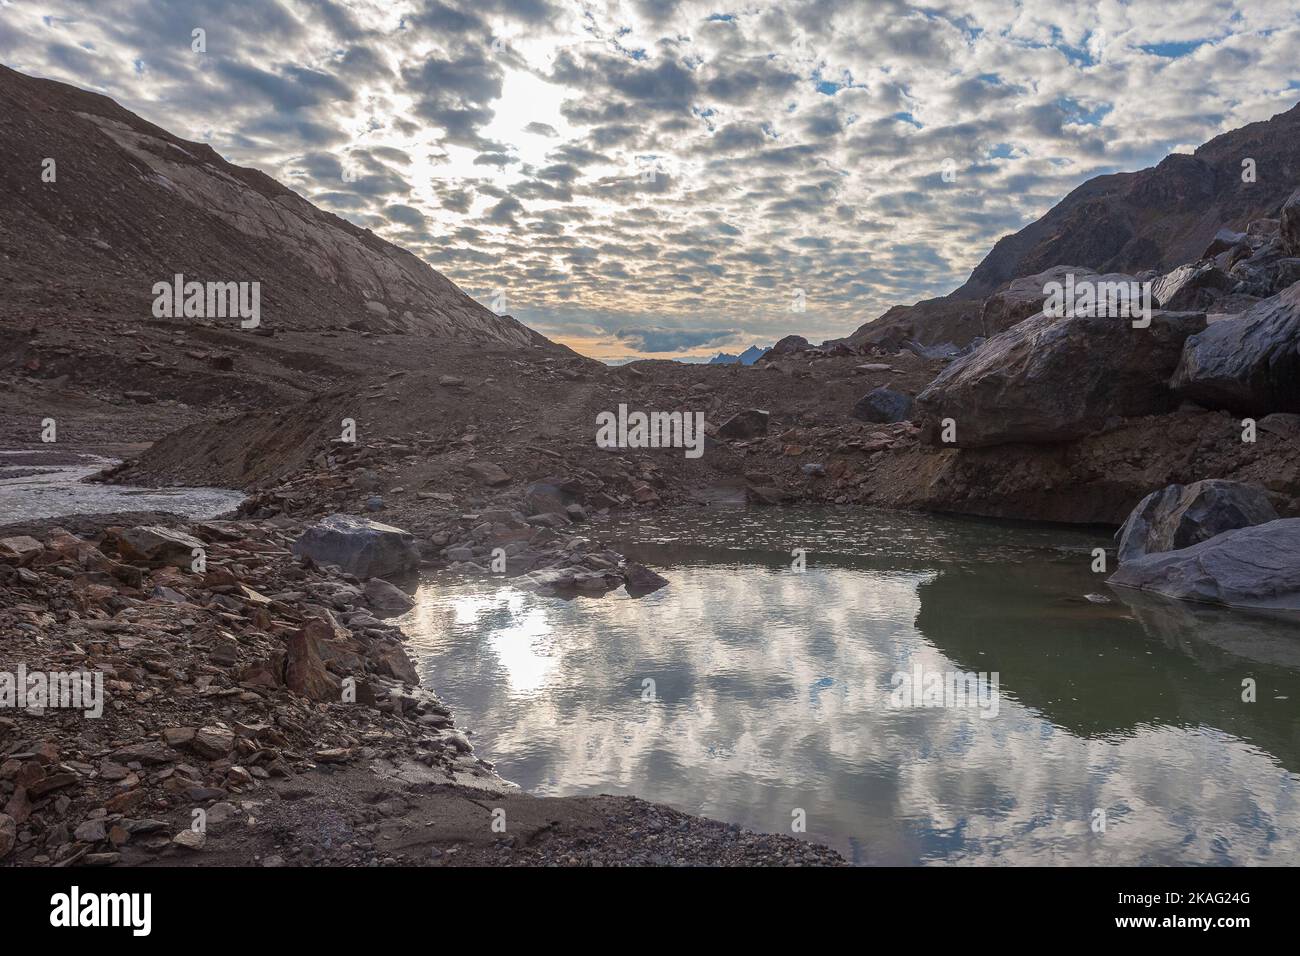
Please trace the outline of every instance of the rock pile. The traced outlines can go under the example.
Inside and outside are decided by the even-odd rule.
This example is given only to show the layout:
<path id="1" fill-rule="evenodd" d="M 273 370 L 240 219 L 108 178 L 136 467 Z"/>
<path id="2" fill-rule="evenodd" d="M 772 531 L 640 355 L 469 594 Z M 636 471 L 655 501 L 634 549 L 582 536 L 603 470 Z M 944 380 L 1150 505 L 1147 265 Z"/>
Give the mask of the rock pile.
<path id="1" fill-rule="evenodd" d="M 107 527 L 92 537 L 79 537 L 59 528 L 0 539 L 0 633 L 5 634 L 0 672 L 102 674 L 102 716 L 97 718 L 25 695 L 0 713 L 0 858 L 21 863 L 103 865 L 210 849 L 223 824 L 251 825 L 259 787 L 318 767 L 383 763 L 420 767 L 433 780 L 450 783 L 492 776 L 490 766 L 477 760 L 440 699 L 421 687 L 398 630 L 379 619 L 393 604 L 392 586 L 293 558 L 297 529 L 285 522 L 202 522 L 181 527 Z M 203 810 L 209 830 L 190 828 L 195 810 Z"/>

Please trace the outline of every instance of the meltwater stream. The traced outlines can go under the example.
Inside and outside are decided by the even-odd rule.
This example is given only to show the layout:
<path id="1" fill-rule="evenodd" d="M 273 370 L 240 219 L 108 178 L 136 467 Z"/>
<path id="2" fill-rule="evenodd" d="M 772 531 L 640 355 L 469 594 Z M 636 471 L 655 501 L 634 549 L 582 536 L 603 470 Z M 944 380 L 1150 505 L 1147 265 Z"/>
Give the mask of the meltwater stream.
<path id="1" fill-rule="evenodd" d="M 476 734 L 476 747 L 505 776 L 536 795 L 627 793 L 758 830 L 789 833 L 798 810 L 806 815 L 808 838 L 833 845 L 857 864 L 1290 864 L 1300 860 L 1300 626 L 1112 592 L 1091 569 L 1091 550 L 1111 542 L 1091 532 L 850 509 L 710 509 L 661 513 L 636 523 L 600 526 L 612 544 L 669 577 L 670 586 L 636 600 L 620 589 L 603 597 L 566 600 L 525 592 L 506 581 L 427 576 L 413 611 L 402 620 L 428 681 Z M 898 707 L 893 675 L 919 667 L 924 674 L 972 671 L 998 675 L 997 711 L 960 707 Z M 806 572 L 791 570 L 795 548 L 805 549 Z M 1254 681 L 1255 702 L 1243 701 L 1243 681 Z"/>
<path id="2" fill-rule="evenodd" d="M 116 463 L 117 459 L 83 450 L 49 449 L 0 449 L 0 525 L 66 516 L 128 512 L 163 512 L 200 520 L 209 519 L 234 510 L 245 497 L 241 492 L 211 487 L 184 487 L 150 488 L 88 482 L 83 480 Z"/>

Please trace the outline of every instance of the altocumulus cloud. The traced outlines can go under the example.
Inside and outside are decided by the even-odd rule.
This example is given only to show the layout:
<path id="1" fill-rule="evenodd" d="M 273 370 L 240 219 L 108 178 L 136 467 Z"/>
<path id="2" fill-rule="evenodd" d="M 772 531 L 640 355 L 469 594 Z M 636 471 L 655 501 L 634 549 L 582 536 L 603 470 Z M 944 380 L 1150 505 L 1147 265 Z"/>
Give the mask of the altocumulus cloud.
<path id="1" fill-rule="evenodd" d="M 1300 31 L 1289 5 L 1227 0 L 1121 5 L 1063 0 L 1049 5 L 788 0 L 780 3 L 537 0 L 50 0 L 41 4 L 3 4 L 0 59 L 17 69 L 105 92 L 147 119 L 274 176 L 325 208 L 408 246 L 482 300 L 504 288 L 514 315 L 548 335 L 608 361 L 649 354 L 697 357 L 799 332 L 814 340 L 843 334 L 894 305 L 945 292 L 959 284 L 997 238 L 1039 215 L 1077 184 L 1095 174 L 1138 167 L 1294 105 Z M 194 28 L 207 31 L 207 52 L 190 49 Z M 806 312 L 789 311 L 795 289 L 803 290 Z M 952 183 L 938 175 L 948 159 L 958 174 Z"/>
<path id="2" fill-rule="evenodd" d="M 613 332 L 616 338 L 638 353 L 679 353 L 732 340 L 737 334 L 736 330 L 708 331 L 699 331 L 675 329 L 618 329 Z"/>

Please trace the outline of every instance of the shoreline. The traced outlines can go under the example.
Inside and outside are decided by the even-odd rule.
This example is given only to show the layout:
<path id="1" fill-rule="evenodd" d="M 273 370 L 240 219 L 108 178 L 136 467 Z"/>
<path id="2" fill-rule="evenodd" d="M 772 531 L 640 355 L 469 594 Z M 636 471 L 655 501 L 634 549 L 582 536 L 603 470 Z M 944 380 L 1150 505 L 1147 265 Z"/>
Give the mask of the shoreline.
<path id="1" fill-rule="evenodd" d="M 10 866 L 419 865 L 844 865 L 837 851 L 790 836 L 758 833 L 632 797 L 533 797 L 504 779 L 479 757 L 435 692 L 420 687 L 401 632 L 350 599 L 358 589 L 349 576 L 302 569 L 285 546 L 298 529 L 288 521 L 189 521 L 169 515 L 71 515 L 0 528 L 0 539 L 39 541 L 41 549 L 0 558 L 1 625 L 10 634 L 5 655 L 35 671 L 100 670 L 105 676 L 107 704 L 101 720 L 52 709 L 39 716 L 15 709 L 0 714 L 0 864 Z M 142 521 L 201 537 L 210 553 L 203 575 L 122 554 L 120 531 Z M 360 675 L 355 703 L 332 700 L 340 672 Z M 345 596 L 331 605 L 313 603 L 330 594 Z"/>

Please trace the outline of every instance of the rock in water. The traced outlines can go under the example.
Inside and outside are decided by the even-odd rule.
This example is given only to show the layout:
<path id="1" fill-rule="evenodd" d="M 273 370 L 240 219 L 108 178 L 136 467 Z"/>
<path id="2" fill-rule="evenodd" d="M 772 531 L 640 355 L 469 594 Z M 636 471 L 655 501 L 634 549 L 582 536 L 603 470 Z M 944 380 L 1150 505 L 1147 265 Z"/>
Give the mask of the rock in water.
<path id="1" fill-rule="evenodd" d="M 1300 611 L 1300 518 L 1290 518 L 1225 532 L 1187 548 L 1144 556 L 1123 564 L 1109 580 L 1111 585 L 1155 592 L 1171 598 L 1247 609 Z"/>
<path id="2" fill-rule="evenodd" d="M 629 563 L 624 572 L 625 587 L 630 592 L 647 593 L 666 586 L 670 581 L 639 563 Z"/>
<path id="3" fill-rule="evenodd" d="M 770 417 L 767 411 L 756 409 L 750 409 L 738 413 L 733 416 L 718 429 L 718 436 L 723 439 L 732 439 L 749 440 L 766 434 Z"/>
<path id="4" fill-rule="evenodd" d="M 317 564 L 336 565 L 360 578 L 394 576 L 418 567 L 420 557 L 411 534 L 395 527 L 350 515 L 334 514 L 307 528 L 292 548 L 294 555 L 309 558 Z"/>
<path id="5" fill-rule="evenodd" d="M 124 559 L 156 567 L 168 565 L 188 569 L 194 560 L 195 549 L 201 550 L 205 548 L 204 543 L 196 538 L 184 533 L 160 526 L 139 526 L 120 532 L 117 537 L 117 549 Z"/>
<path id="6" fill-rule="evenodd" d="M 1174 484 L 1148 495 L 1132 512 L 1119 533 L 1118 559 L 1121 564 L 1150 554 L 1186 548 L 1227 531 L 1273 521 L 1279 517 L 1263 487 L 1228 480 L 1202 480 L 1186 486 Z"/>
<path id="7" fill-rule="evenodd" d="M 1177 403 L 1166 382 L 1178 363 L 1186 337 L 1205 328 L 1206 320 L 1203 313 L 1153 313 L 1149 328 L 1133 328 L 1130 319 L 1111 317 L 1054 318 L 1039 314 L 988 340 L 979 350 L 950 364 L 916 399 L 918 412 L 931 427 L 950 417 L 956 424 L 956 446 L 969 447 L 1019 442 L 1059 442 L 1079 438 L 1096 431 L 1111 419 L 1169 412 Z M 933 442 L 942 437 L 939 428 L 927 429 Z"/>
<path id="8" fill-rule="evenodd" d="M 853 417 L 869 422 L 889 424 L 908 420 L 911 415 L 913 404 L 912 398 L 904 393 L 885 387 L 878 387 L 867 394 L 856 403 L 851 413 Z"/>
<path id="9" fill-rule="evenodd" d="M 365 585 L 364 594 L 368 604 L 374 609 L 386 615 L 405 613 L 413 607 L 415 602 L 410 596 L 389 582 L 379 578 L 371 578 Z"/>
<path id="10" fill-rule="evenodd" d="M 1244 415 L 1264 415 L 1275 411 L 1300 412 L 1300 282 L 1259 303 L 1237 317 L 1217 322 L 1187 340 L 1170 385 L 1179 395 L 1210 408 L 1225 409 Z"/>

